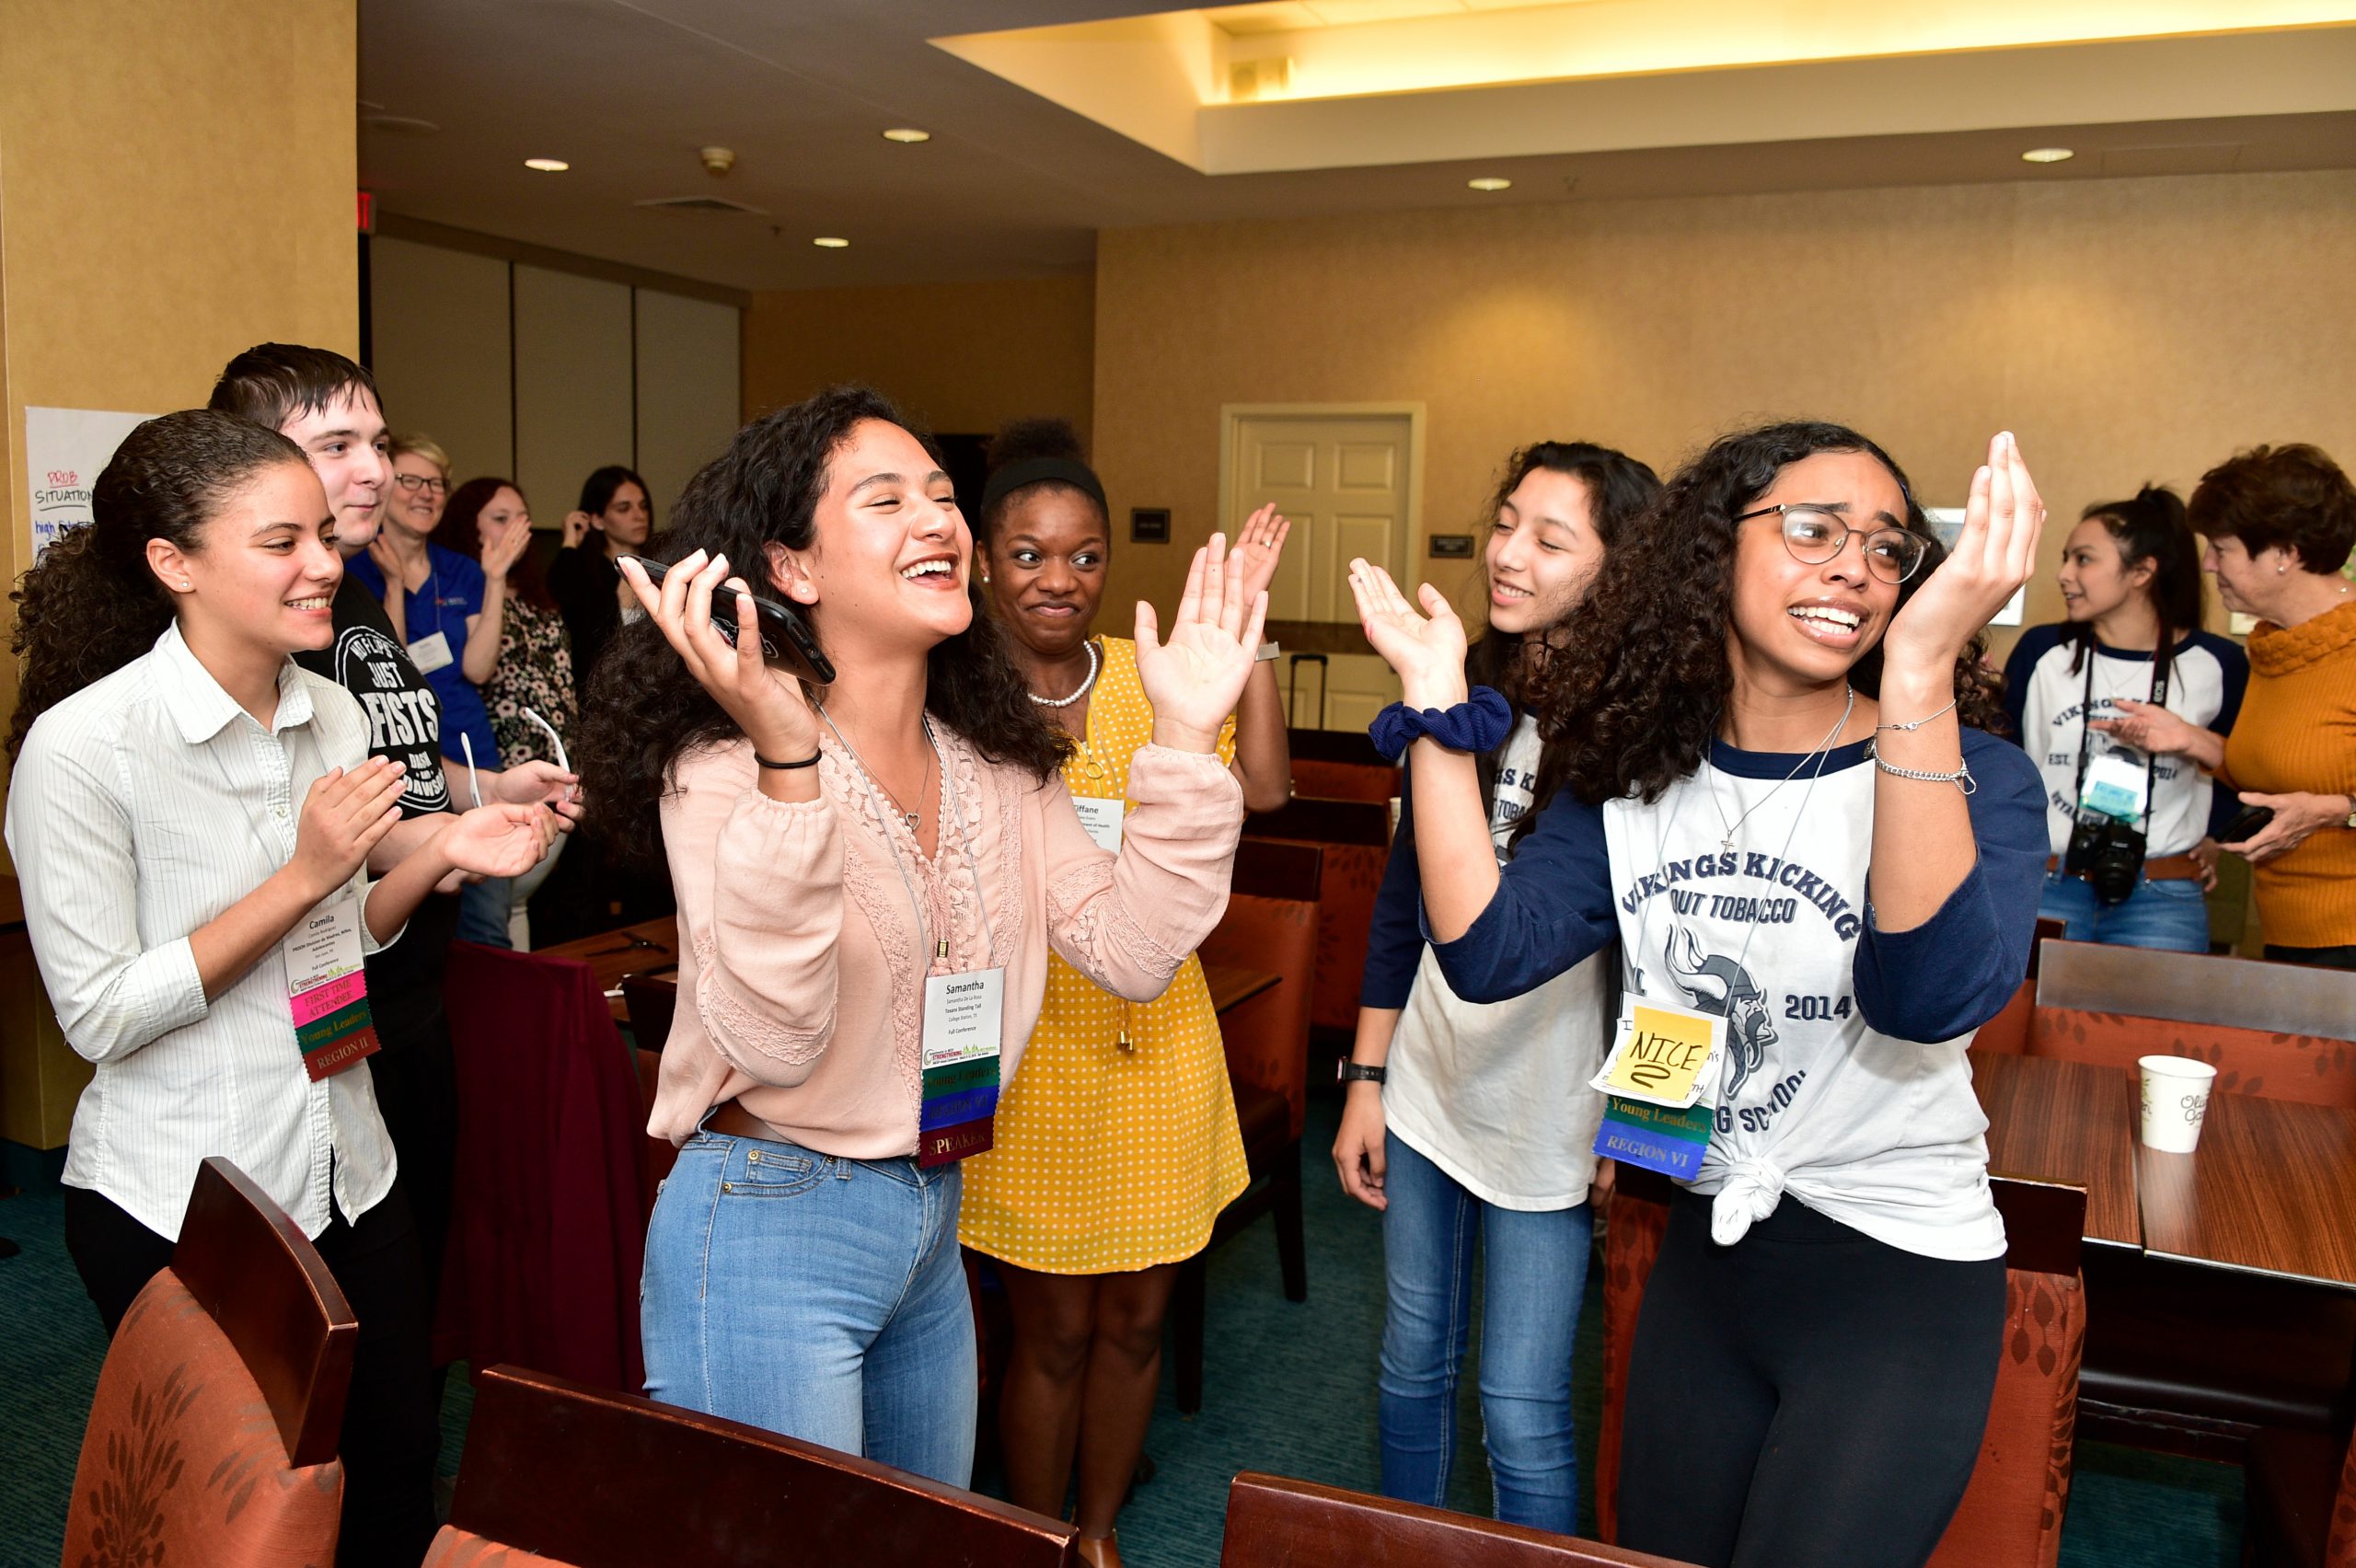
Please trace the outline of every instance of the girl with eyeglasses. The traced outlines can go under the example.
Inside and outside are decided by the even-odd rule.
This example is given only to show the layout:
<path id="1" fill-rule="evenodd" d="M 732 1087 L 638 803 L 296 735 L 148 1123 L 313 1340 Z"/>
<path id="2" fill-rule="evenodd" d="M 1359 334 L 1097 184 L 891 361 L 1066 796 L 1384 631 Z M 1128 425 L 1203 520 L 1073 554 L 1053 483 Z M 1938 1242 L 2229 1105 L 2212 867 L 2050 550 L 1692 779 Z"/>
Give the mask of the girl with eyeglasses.
<path id="1" fill-rule="evenodd" d="M 1565 781 L 1506 866 L 1491 854 L 1474 755 L 1504 724 L 1493 694 L 1467 692 L 1462 625 L 1428 585 L 1418 612 L 1379 569 L 1354 561 L 1352 583 L 1369 638 L 1402 676 L 1405 702 L 1377 722 L 1377 740 L 1407 746 L 1424 909 L 1440 974 L 1467 1000 L 1495 1001 L 1531 989 L 1619 940 L 1623 1017 L 1606 1071 L 1631 1090 L 1608 1099 L 1598 1149 L 1681 1180 L 1634 1340 L 1618 1497 L 1623 1544 L 1699 1564 L 1820 1562 L 1908 1568 L 1928 1560 L 1961 1496 L 1980 1450 L 2005 1319 L 2005 1246 L 1964 1049 L 2025 973 L 2046 847 L 2040 787 L 2024 755 L 1984 731 L 1999 711 L 1978 654 L 1980 630 L 2030 573 L 2043 508 L 2011 436 L 1992 441 L 1954 552 L 1942 552 L 1896 463 L 1861 434 L 1832 424 L 1788 422 L 1720 438 L 1674 477 L 1636 536 L 1610 553 L 1534 703 L 1542 731 L 1566 746 Z M 1695 1101 L 1664 1107 L 1643 1099 L 1663 1038 L 1677 1039 Z"/>
<path id="2" fill-rule="evenodd" d="M 2067 939 L 2203 953 L 2211 947 L 2205 889 L 2214 885 L 2218 847 L 2211 828 L 2232 818 L 2239 805 L 2192 759 L 2133 747 L 2110 732 L 2116 721 L 2150 704 L 2221 738 L 2232 731 L 2248 677 L 2248 659 L 2234 642 L 2201 629 L 2202 586 L 2198 547 L 2180 498 L 2164 487 L 2145 486 L 2131 499 L 2088 506 L 2063 545 L 2058 579 L 2068 619 L 2025 631 L 2006 662 L 2004 701 L 2013 733 L 2044 778 L 2050 845 L 2040 915 L 2065 921 Z"/>
<path id="3" fill-rule="evenodd" d="M 1596 1210 L 1611 1175 L 1592 1147 L 1604 1101 L 1588 1085 L 1609 1043 L 1614 971 L 1602 951 L 1517 998 L 1485 1005 L 1459 998 L 1437 966 L 1421 924 L 1413 790 L 1403 802 L 1370 930 L 1356 1040 L 1345 1070 L 1346 1104 L 1332 1154 L 1345 1193 L 1382 1213 L 1386 1308 L 1378 1384 L 1383 1493 L 1431 1506 L 1446 1506 L 1455 1456 L 1457 1387 L 1472 1336 L 1475 1243 L 1483 1261 L 1479 1336 L 1483 1433 L 1498 1519 L 1565 1534 L 1577 1533 L 1578 1481 L 1570 1374 Z M 1504 693 L 1515 720 L 1504 741 L 1477 760 L 1496 857 L 1510 860 L 1564 776 L 1565 745 L 1542 736 L 1533 701 L 1559 651 L 1582 634 L 1581 601 L 1608 551 L 1625 541 L 1661 487 L 1649 467 L 1619 452 L 1581 443 L 1540 442 L 1511 455 L 1488 508 L 1485 625 L 1467 653 L 1469 679 Z"/>

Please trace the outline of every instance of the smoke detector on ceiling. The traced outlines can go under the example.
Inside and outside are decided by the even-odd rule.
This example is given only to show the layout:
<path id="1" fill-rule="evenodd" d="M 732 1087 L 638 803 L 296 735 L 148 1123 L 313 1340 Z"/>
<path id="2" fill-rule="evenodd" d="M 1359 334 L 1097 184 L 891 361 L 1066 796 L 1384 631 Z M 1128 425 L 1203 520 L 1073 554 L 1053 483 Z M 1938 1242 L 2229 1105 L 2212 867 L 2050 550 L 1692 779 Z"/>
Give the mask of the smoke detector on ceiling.
<path id="1" fill-rule="evenodd" d="M 694 195 L 638 200 L 633 205 L 645 209 L 722 214 L 769 215 L 766 209 L 709 195 Z"/>
<path id="2" fill-rule="evenodd" d="M 733 167 L 737 156 L 733 150 L 726 147 L 713 145 L 699 149 L 699 157 L 709 173 L 716 177 L 725 176 Z"/>

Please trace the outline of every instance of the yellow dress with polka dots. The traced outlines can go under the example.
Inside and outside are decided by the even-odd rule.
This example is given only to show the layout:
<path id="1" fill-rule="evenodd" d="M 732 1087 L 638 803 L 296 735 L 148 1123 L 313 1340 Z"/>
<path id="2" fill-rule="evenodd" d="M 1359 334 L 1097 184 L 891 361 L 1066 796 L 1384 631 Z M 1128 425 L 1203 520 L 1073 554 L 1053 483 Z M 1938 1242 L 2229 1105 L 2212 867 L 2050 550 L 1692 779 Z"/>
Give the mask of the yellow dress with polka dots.
<path id="1" fill-rule="evenodd" d="M 1216 1017 L 1198 957 L 1188 956 L 1161 998 L 1132 1004 L 1100 988 L 1051 951 L 1043 1009 L 1016 1074 L 1000 1097 L 992 1150 L 964 1161 L 959 1239 L 980 1252 L 1036 1272 L 1076 1275 L 1127 1272 L 1186 1259 L 1207 1245 L 1216 1216 L 1248 1185 L 1248 1173 Z M 1086 743 L 1063 766 L 1066 784 L 1076 798 L 1124 801 L 1130 758 L 1150 737 L 1152 713 L 1138 676 L 1133 642 L 1100 638 L 1103 665 L 1090 698 Z M 1231 763 L 1236 743 L 1232 718 L 1220 735 L 1219 755 Z"/>

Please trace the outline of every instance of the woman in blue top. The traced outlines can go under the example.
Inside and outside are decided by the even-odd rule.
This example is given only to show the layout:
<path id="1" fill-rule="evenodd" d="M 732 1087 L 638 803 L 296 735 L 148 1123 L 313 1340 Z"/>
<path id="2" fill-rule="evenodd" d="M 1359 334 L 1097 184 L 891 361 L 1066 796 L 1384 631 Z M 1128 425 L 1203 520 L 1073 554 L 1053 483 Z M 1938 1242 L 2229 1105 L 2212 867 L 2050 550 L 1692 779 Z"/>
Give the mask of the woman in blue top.
<path id="1" fill-rule="evenodd" d="M 1692 1563 L 1916 1568 L 1934 1551 L 1977 1461 L 2005 1320 L 2004 1234 L 1988 1188 L 1983 1129 L 1964 1053 L 1971 1032 L 2011 997 L 2025 971 L 2046 847 L 2038 779 L 2019 750 L 1981 731 L 1998 712 L 1979 657 L 1979 631 L 2030 573 L 2044 509 L 2009 434 L 1992 442 L 1954 553 L 1944 555 L 1894 461 L 1860 434 L 1835 425 L 1792 422 L 1721 438 L 1673 478 L 1636 537 L 1607 555 L 1571 641 L 1550 660 L 1531 698 L 1543 732 L 1566 746 L 1566 779 L 1507 866 L 1496 863 L 1473 755 L 1447 746 L 1492 744 L 1488 701 L 1468 702 L 1462 625 L 1427 585 L 1419 615 L 1380 570 L 1354 561 L 1353 586 L 1369 640 L 1402 675 L 1405 709 L 1385 714 L 1377 732 L 1426 732 L 1408 747 L 1425 917 L 1441 974 L 1468 1000 L 1493 1001 L 1531 989 L 1619 939 L 1625 1009 L 1647 1008 L 1647 1036 L 1701 1032 L 1692 1110 L 1649 1113 L 1637 1098 L 1610 1100 L 1598 1147 L 1682 1179 L 1633 1344 L 1619 1503 L 1623 1543 Z"/>
<path id="2" fill-rule="evenodd" d="M 1610 1041 L 1613 972 L 1602 952 L 1521 997 L 1489 1006 L 1460 1000 L 1439 973 L 1421 929 L 1413 802 L 1405 802 L 1375 910 L 1343 1120 L 1333 1153 L 1345 1192 L 1382 1213 L 1387 1301 L 1380 1365 L 1380 1422 L 1384 1493 L 1427 1505 L 1446 1505 L 1454 1455 L 1457 1382 L 1470 1341 L 1475 1240 L 1484 1259 L 1480 1366 L 1484 1434 L 1499 1519 L 1570 1535 L 1578 1528 L 1576 1445 L 1571 1408 L 1571 1361 L 1593 1230 L 1589 1187 L 1609 1181 L 1591 1147 L 1603 1100 L 1588 1084 Z M 1492 502 L 1484 567 L 1487 628 L 1467 654 L 1472 679 L 1518 697 L 1576 628 L 1579 602 L 1606 552 L 1630 532 L 1661 488 L 1650 467 L 1619 452 L 1580 443 L 1546 442 L 1512 454 Z M 1542 742 L 1535 715 L 1519 706 L 1511 733 L 1480 761 L 1496 854 L 1507 859 L 1561 778 L 1563 746 Z"/>
<path id="3" fill-rule="evenodd" d="M 2194 952 L 2210 951 L 2205 888 L 2214 885 L 2217 846 L 2212 829 L 2240 808 L 2189 757 L 2135 751 L 2108 732 L 2127 704 L 2153 703 L 2220 737 L 2230 732 L 2248 679 L 2248 660 L 2237 644 L 2200 629 L 2203 594 L 2199 547 L 2181 500 L 2165 488 L 2146 486 L 2132 499 L 2090 505 L 2063 545 L 2059 578 L 2068 619 L 2026 630 L 2005 663 L 2005 704 L 2013 732 L 2045 779 L 2050 849 L 2039 914 L 2066 922 L 2068 939 Z"/>

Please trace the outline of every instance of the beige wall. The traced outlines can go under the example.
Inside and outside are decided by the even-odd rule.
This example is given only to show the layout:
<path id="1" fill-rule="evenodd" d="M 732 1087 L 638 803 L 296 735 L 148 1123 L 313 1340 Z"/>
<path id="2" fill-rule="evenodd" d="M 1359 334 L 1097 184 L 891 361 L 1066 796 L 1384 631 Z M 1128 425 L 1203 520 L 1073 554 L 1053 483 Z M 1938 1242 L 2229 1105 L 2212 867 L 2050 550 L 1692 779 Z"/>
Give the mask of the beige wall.
<path id="1" fill-rule="evenodd" d="M 1665 469 L 1716 432 L 1763 417 L 1802 414 L 1848 421 L 1885 444 L 1910 470 L 1926 504 L 1958 504 L 1991 432 L 2013 428 L 2057 517 L 2155 478 L 2185 486 L 2239 444 L 2302 438 L 2356 462 L 2356 172 L 2328 172 L 1939 188 L 1590 203 L 1118 231 L 1099 237 L 1093 453 L 1115 504 L 1172 507 L 1172 547 L 1117 546 L 1108 605 L 1174 598 L 1190 543 L 1214 525 L 1221 403 L 1412 400 L 1428 405 L 1423 525 L 1428 533 L 1468 529 L 1507 451 L 1535 437 L 1576 437 L 1619 445 Z M 2031 590 L 2029 621 L 2059 616 L 2049 570 Z M 1453 592 L 1467 569 L 1426 560 L 1419 539 L 1415 559 Z M 2067 525 L 2048 532 L 2049 569 Z"/>
<path id="2" fill-rule="evenodd" d="M 756 294 L 745 317 L 744 409 L 747 418 L 807 396 L 832 382 L 859 381 L 877 386 L 933 431 L 986 434 L 1012 418 L 1068 416 L 1086 433 L 1090 426 L 1096 324 L 1091 280 L 1083 277 L 969 283 Z"/>
<path id="3" fill-rule="evenodd" d="M 356 44 L 352 0 L 45 0 L 0 6 L 0 383 L 5 385 L 7 526 L 0 531 L 0 571 L 13 582 L 29 552 L 30 509 L 24 476 L 24 409 L 28 405 L 161 411 L 202 404 L 222 364 L 235 352 L 263 339 L 302 341 L 357 351 L 354 99 Z M 0 967 L 0 1136 L 47 1148 L 61 1143 L 87 1068 L 63 1046 L 25 959 Z"/>

